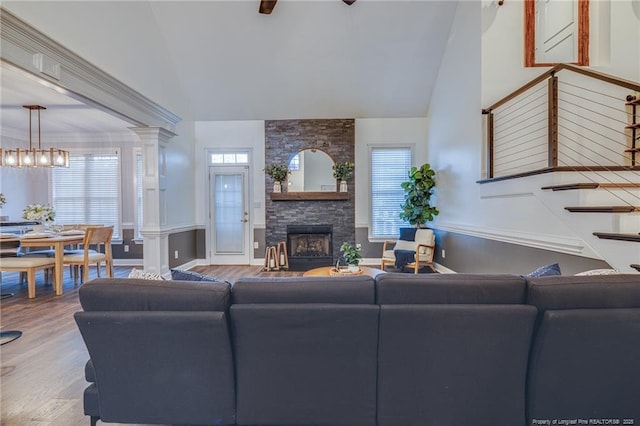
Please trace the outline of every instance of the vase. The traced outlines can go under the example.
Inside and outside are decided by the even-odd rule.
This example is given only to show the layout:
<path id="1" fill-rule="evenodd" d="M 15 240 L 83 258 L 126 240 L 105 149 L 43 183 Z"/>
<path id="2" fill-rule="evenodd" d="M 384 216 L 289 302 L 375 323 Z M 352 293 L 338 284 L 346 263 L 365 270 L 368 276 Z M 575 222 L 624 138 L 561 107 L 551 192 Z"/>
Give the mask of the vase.
<path id="1" fill-rule="evenodd" d="M 348 192 L 347 182 L 345 180 L 341 180 L 340 183 L 339 192 Z"/>
<path id="2" fill-rule="evenodd" d="M 32 232 L 37 233 L 42 233 L 43 231 L 43 225 L 41 224 L 37 224 L 39 225 L 32 225 Z"/>
<path id="3" fill-rule="evenodd" d="M 282 192 L 281 182 L 280 181 L 276 181 L 274 182 L 273 191 L 274 193 L 278 193 Z"/>

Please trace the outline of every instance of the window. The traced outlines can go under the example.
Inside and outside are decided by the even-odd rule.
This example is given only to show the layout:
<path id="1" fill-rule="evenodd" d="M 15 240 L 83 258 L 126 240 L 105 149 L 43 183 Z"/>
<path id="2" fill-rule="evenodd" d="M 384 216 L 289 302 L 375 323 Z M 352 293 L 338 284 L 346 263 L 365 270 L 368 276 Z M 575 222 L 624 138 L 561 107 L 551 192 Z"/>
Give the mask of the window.
<path id="1" fill-rule="evenodd" d="M 215 152 L 210 154 L 210 160 L 209 164 L 214 165 L 223 165 L 248 164 L 248 152 Z"/>
<path id="2" fill-rule="evenodd" d="M 412 147 L 404 147 L 384 148 L 372 147 L 370 151 L 371 177 L 371 216 L 370 238 L 396 238 L 399 234 L 399 228 L 408 225 L 399 216 L 404 198 L 404 192 L 401 187 L 401 183 L 407 180 L 412 161 Z"/>
<path id="3" fill-rule="evenodd" d="M 120 160 L 118 151 L 106 153 L 94 153 L 86 154 L 74 152 L 70 153 L 70 168 L 57 168 L 52 170 L 52 204 L 56 211 L 56 222 L 63 224 L 101 224 L 114 226 L 114 239 L 121 239 L 120 224 L 121 199 L 120 194 Z"/>
<path id="4" fill-rule="evenodd" d="M 143 238 L 140 232 L 143 226 L 143 167 L 142 154 L 138 151 L 135 156 L 135 173 L 136 183 L 135 187 L 136 217 L 136 235 L 135 239 L 142 240 Z"/>

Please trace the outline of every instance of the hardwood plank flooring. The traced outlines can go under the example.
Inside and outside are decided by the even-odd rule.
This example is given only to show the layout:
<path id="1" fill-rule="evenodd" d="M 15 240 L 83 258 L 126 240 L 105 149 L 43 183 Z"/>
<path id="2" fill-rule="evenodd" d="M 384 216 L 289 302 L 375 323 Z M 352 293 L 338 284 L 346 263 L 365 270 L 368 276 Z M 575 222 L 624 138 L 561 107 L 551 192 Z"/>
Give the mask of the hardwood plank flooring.
<path id="1" fill-rule="evenodd" d="M 0 300 L 0 327 L 2 331 L 19 330 L 23 333 L 21 337 L 0 347 L 0 423 L 4 426 L 85 426 L 90 424 L 89 419 L 83 412 L 82 394 L 87 385 L 84 379 L 84 366 L 88 358 L 87 351 L 73 317 L 73 313 L 81 310 L 78 298 L 78 285 L 74 285 L 67 269 L 65 273 L 64 292 L 63 296 L 56 296 L 51 284 L 45 286 L 42 272 L 37 272 L 36 299 L 27 299 L 27 284 L 18 284 L 18 273 L 2 273 L 2 293 L 14 293 L 13 297 Z M 235 282 L 240 276 L 300 276 L 302 272 L 261 272 L 261 266 L 199 266 L 191 270 Z M 132 268 L 116 267 L 114 273 L 118 277 L 126 277 Z M 91 278 L 95 278 L 95 270 L 91 269 Z"/>

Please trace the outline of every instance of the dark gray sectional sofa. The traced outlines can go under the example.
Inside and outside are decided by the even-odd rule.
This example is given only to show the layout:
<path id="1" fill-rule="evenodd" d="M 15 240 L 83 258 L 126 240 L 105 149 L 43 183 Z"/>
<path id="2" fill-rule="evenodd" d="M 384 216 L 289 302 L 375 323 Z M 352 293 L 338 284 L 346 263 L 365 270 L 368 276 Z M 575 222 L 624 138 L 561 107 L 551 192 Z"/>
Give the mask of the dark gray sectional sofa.
<path id="1" fill-rule="evenodd" d="M 94 421 L 153 424 L 330 425 L 512 426 L 544 424 L 640 424 L 640 275 L 564 276 L 525 279 L 514 275 L 431 274 L 423 275 L 387 273 L 376 277 L 314 278 L 243 278 L 232 285 L 184 281 L 155 281 L 109 278 L 92 280 L 79 290 L 83 311 L 74 315 L 91 356 L 84 373 L 90 384 L 84 394 L 85 412 Z"/>

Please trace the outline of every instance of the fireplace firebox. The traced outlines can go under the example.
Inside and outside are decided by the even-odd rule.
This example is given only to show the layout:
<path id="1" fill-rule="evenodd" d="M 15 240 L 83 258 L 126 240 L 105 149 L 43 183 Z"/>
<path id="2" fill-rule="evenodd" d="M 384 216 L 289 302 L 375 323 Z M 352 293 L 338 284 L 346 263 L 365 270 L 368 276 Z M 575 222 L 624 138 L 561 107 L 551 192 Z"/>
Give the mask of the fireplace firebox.
<path id="1" fill-rule="evenodd" d="M 287 241 L 289 269 L 295 271 L 304 271 L 315 268 L 325 266 L 331 266 L 333 263 L 333 256 L 332 225 L 287 225 Z"/>

